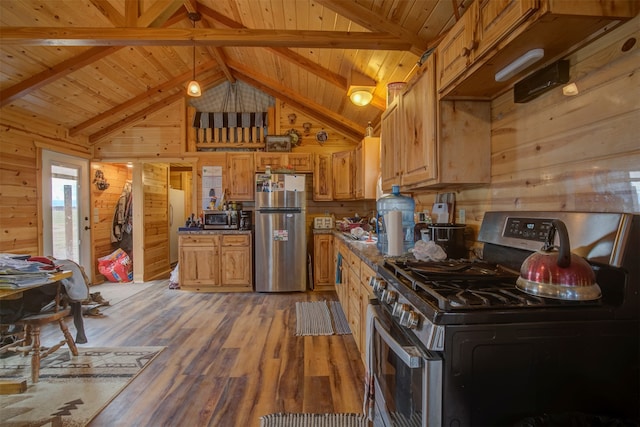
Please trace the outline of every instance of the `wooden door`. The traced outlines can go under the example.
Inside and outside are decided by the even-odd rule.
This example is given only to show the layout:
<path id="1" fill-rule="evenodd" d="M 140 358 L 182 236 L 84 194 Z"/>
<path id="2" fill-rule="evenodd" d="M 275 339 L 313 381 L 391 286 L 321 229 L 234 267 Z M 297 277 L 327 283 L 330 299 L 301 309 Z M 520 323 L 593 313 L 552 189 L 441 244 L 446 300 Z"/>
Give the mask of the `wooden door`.
<path id="1" fill-rule="evenodd" d="M 286 155 L 279 153 L 275 153 L 262 152 L 258 153 L 255 153 L 255 166 L 257 172 L 264 172 L 266 167 L 266 166 L 270 166 L 272 171 L 284 167 L 286 164 Z"/>
<path id="2" fill-rule="evenodd" d="M 477 60 L 489 49 L 494 46 L 508 35 L 521 23 L 537 9 L 537 0 L 483 0 L 478 3 L 476 19 L 474 23 L 475 28 L 477 45 L 473 55 L 473 61 Z"/>
<path id="3" fill-rule="evenodd" d="M 313 166 L 312 155 L 309 153 L 287 153 L 287 165 L 293 168 L 296 172 L 313 172 Z"/>
<path id="4" fill-rule="evenodd" d="M 180 250 L 179 253 L 179 281 L 181 288 L 189 290 L 196 290 L 221 285 L 220 276 L 220 239 L 218 235 L 186 235 L 179 237 Z"/>
<path id="5" fill-rule="evenodd" d="M 381 144 L 380 156 L 382 187 L 386 192 L 391 190 L 392 185 L 400 185 L 400 177 L 402 173 L 402 154 L 401 150 L 402 144 L 402 129 L 400 129 L 400 105 L 402 101 L 401 97 L 397 101 L 389 106 L 382 116 L 381 127 L 380 146 Z"/>
<path id="6" fill-rule="evenodd" d="M 227 201 L 254 201 L 254 195 L 255 180 L 254 153 L 234 154 L 227 154 L 227 177 L 228 183 L 226 187 L 228 191 L 227 196 Z"/>
<path id="7" fill-rule="evenodd" d="M 332 165 L 332 154 L 326 154 L 316 153 L 314 157 L 313 184 L 313 201 L 329 201 L 333 200 L 333 188 Z"/>
<path id="8" fill-rule="evenodd" d="M 475 18 L 477 11 L 477 2 L 473 2 L 460 21 L 457 22 L 449 31 L 438 46 L 436 53 L 438 64 L 438 91 L 441 92 L 461 74 L 462 74 L 472 61 L 472 55 L 476 43 L 474 31 Z"/>
<path id="9" fill-rule="evenodd" d="M 144 266 L 143 280 L 148 281 L 167 276 L 170 272 L 169 233 L 169 165 L 165 163 L 154 164 L 150 163 L 144 163 L 142 173 L 142 181 L 143 191 L 141 195 L 143 199 L 143 254 L 142 261 L 135 257 L 134 262 L 142 262 Z"/>
<path id="10" fill-rule="evenodd" d="M 405 130 L 405 136 L 403 140 L 404 160 L 403 176 L 401 181 L 402 185 L 410 185 L 424 182 L 436 178 L 436 146 L 437 140 L 436 111 L 435 74 L 435 60 L 432 54 L 426 61 L 419 72 L 421 73 L 415 84 L 406 92 L 402 96 L 402 120 L 401 125 Z"/>
<path id="11" fill-rule="evenodd" d="M 349 200 L 353 199 L 353 173 L 352 162 L 354 150 L 350 150 L 334 153 L 333 154 L 332 162 L 333 174 L 333 195 L 335 200 Z"/>
<path id="12" fill-rule="evenodd" d="M 250 235 L 246 234 L 236 235 L 238 234 L 222 235 L 221 252 L 221 280 L 222 286 L 228 287 L 252 288 L 252 255 Z"/>
<path id="13" fill-rule="evenodd" d="M 314 290 L 333 290 L 335 276 L 333 274 L 333 268 L 334 262 L 332 254 L 333 252 L 333 235 L 329 234 L 314 234 Z"/>

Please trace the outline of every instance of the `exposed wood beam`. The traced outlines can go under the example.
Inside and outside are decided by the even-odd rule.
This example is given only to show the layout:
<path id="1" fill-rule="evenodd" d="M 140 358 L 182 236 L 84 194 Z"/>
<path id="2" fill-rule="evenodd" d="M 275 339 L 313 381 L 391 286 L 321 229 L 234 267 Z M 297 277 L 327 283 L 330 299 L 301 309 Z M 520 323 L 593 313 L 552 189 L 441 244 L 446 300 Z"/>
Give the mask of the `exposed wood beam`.
<path id="1" fill-rule="evenodd" d="M 60 63 L 50 68 L 30 77 L 23 81 L 0 92 L 0 108 L 15 100 L 56 80 L 66 76 L 73 72 L 120 50 L 123 47 L 95 47 L 86 51 L 81 54 Z"/>
<path id="2" fill-rule="evenodd" d="M 207 46 L 207 50 L 215 59 L 225 75 L 228 81 L 232 83 L 236 81 L 235 77 L 232 75 L 231 70 L 227 67 L 226 62 L 225 55 L 221 47 Z M 211 26 L 207 20 L 201 20 L 200 23 L 204 28 L 211 29 Z"/>
<path id="3" fill-rule="evenodd" d="M 281 57 L 299 66 L 309 72 L 341 88 L 346 91 L 348 87 L 347 79 L 339 74 L 331 71 L 323 67 L 303 56 L 287 48 L 272 47 L 267 49 Z M 203 15 L 216 21 L 229 28 L 236 29 L 242 29 L 246 28 L 241 24 L 203 5 L 199 5 L 199 10 Z"/>
<path id="4" fill-rule="evenodd" d="M 127 27 L 136 27 L 137 25 L 139 14 L 139 2 L 136 0 L 125 2 L 125 22 Z"/>
<path id="5" fill-rule="evenodd" d="M 181 8 L 183 4 L 183 0 L 157 0 L 139 17 L 137 25 L 139 27 L 156 27 L 160 26 L 170 18 L 177 10 Z"/>
<path id="6" fill-rule="evenodd" d="M 160 85 L 149 89 L 143 93 L 98 115 L 75 126 L 69 130 L 69 135 L 73 137 L 79 134 L 86 129 L 106 120 L 118 117 L 126 116 L 128 110 L 134 109 L 139 104 L 158 96 L 159 93 L 166 92 L 178 86 L 182 87 L 186 81 L 188 81 L 192 72 L 186 72 L 167 81 Z M 196 71 L 201 72 L 209 70 L 216 65 L 214 61 L 210 61 L 198 67 Z M 217 73 L 208 79 L 216 81 L 221 78 L 221 73 Z"/>
<path id="7" fill-rule="evenodd" d="M 320 4 L 328 8 L 350 20 L 372 31 L 383 31 L 392 34 L 409 43 L 410 47 L 408 50 L 420 57 L 429 47 L 427 42 L 421 39 L 414 34 L 409 32 L 399 25 L 389 22 L 379 15 L 353 1 L 335 0 L 316 0 L 316 3 Z"/>
<path id="8" fill-rule="evenodd" d="M 314 100 L 303 98 L 297 93 L 273 80 L 268 79 L 249 68 L 241 64 L 229 60 L 228 64 L 235 72 L 239 79 L 273 96 L 286 102 L 302 112 L 323 122 L 356 141 L 360 140 L 364 134 L 364 127 L 357 124 L 346 119 L 340 115 L 316 103 Z"/>
<path id="9" fill-rule="evenodd" d="M 104 16 L 112 23 L 114 27 L 126 27 L 125 17 L 121 14 L 113 7 L 109 1 L 103 0 L 90 0 L 91 4 Z"/>
<path id="10" fill-rule="evenodd" d="M 0 42 L 9 46 L 174 46 L 188 46 L 194 43 L 205 46 L 301 47 L 352 49 L 407 50 L 411 48 L 409 43 L 387 33 L 377 33 L 330 31 L 245 29 L 222 30 L 217 29 L 131 28 L 101 28 L 98 32 L 96 28 L 24 27 L 2 27 L 0 33 Z"/>

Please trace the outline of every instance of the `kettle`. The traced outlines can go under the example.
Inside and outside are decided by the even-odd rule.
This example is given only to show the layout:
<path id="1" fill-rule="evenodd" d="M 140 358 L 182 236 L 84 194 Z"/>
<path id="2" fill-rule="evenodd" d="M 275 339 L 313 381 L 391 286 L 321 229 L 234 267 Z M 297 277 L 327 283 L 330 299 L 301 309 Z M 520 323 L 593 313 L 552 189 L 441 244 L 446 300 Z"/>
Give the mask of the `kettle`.
<path id="1" fill-rule="evenodd" d="M 595 300 L 601 297 L 601 290 L 597 283 L 593 269 L 585 259 L 571 252 L 568 232 L 565 223 L 554 218 L 544 246 L 540 250 L 526 258 L 521 267 L 519 277 L 516 282 L 517 288 L 528 294 L 554 299 L 580 301 Z M 556 230 L 559 236 L 559 249 L 553 245 Z"/>

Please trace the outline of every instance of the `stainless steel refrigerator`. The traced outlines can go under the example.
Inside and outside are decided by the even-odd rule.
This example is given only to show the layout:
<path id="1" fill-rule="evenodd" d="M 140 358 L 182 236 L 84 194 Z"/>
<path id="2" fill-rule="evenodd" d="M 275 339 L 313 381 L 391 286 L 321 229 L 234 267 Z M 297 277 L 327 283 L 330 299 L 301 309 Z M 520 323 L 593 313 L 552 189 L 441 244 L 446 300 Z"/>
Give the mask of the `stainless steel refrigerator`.
<path id="1" fill-rule="evenodd" d="M 307 287 L 306 255 L 306 207 L 305 176 L 289 174 L 256 174 L 255 234 L 255 289 L 259 292 L 278 292 L 305 291 Z"/>

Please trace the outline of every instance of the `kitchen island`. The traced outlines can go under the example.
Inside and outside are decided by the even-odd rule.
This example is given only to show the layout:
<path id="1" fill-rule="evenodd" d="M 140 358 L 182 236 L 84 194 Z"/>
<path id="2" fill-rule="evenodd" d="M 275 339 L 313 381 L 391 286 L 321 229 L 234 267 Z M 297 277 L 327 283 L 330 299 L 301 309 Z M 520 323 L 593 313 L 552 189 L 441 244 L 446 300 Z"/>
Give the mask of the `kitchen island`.
<path id="1" fill-rule="evenodd" d="M 179 231 L 179 283 L 181 289 L 190 291 L 207 292 L 253 292 L 253 265 L 252 230 L 207 230 L 193 229 L 186 231 Z"/>

